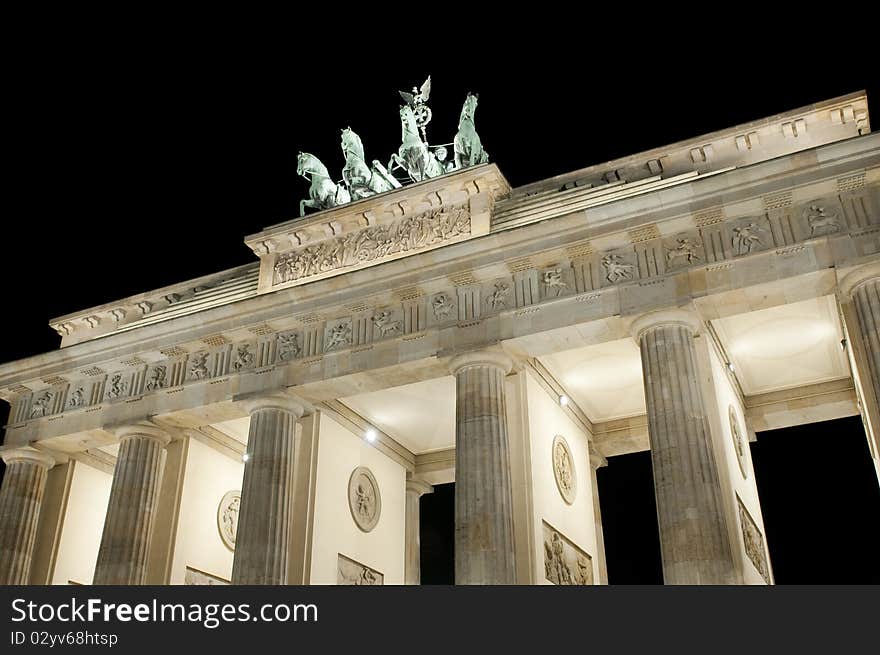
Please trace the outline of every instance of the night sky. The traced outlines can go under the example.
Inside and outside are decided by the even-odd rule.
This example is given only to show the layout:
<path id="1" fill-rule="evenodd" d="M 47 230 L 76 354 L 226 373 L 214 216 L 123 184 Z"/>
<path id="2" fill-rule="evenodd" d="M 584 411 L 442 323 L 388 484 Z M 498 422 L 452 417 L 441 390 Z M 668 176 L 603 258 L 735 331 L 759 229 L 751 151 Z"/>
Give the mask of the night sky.
<path id="1" fill-rule="evenodd" d="M 448 48 L 435 36 L 413 56 L 399 46 L 326 39 L 310 41 L 300 31 L 285 38 L 267 38 L 256 48 L 218 34 L 202 47 L 187 37 L 185 47 L 157 33 L 145 42 L 119 34 L 110 45 L 98 39 L 77 38 L 8 71 L 5 134 L 7 210 L 3 228 L 4 319 L 0 363 L 55 349 L 60 339 L 47 325 L 50 318 L 256 260 L 242 238 L 295 216 L 308 184 L 294 173 L 299 149 L 316 154 L 336 175 L 343 167 L 338 132 L 350 125 L 364 140 L 367 158 L 386 162 L 399 145 L 398 89 L 407 90 L 433 75 L 431 143 L 450 143 L 467 91 L 480 93 L 475 125 L 490 156 L 514 187 L 866 88 L 879 121 L 877 75 L 857 52 L 820 47 L 812 60 L 807 52 L 740 53 L 726 62 L 714 46 L 711 58 L 693 49 L 707 34 L 685 38 L 689 49 L 681 51 L 659 42 L 644 46 L 631 62 L 618 50 L 591 52 L 586 40 L 559 39 L 560 47 L 537 46 L 531 40 L 503 51 L 487 45 L 487 58 L 473 55 L 476 45 Z M 825 475 L 827 488 L 843 494 L 852 482 L 859 457 L 840 454 L 826 442 L 858 443 L 858 420 L 775 435 L 752 445 L 758 482 L 768 521 L 768 538 L 779 581 L 808 582 L 807 568 L 819 575 L 829 557 L 804 542 L 800 550 L 790 544 L 803 526 L 793 526 L 792 496 L 815 490 L 816 476 L 805 480 L 793 462 L 804 456 Z M 649 459 L 640 454 L 616 458 L 600 476 L 606 521 L 644 524 L 637 534 L 608 526 L 605 538 L 619 540 L 615 551 L 630 564 L 608 563 L 612 582 L 659 582 Z M 837 581 L 868 581 L 870 566 L 876 582 L 878 500 L 846 495 L 850 515 L 815 514 L 811 529 L 833 530 L 850 549 L 838 566 L 855 568 Z M 859 543 L 874 543 L 874 558 L 858 561 Z M 850 529 L 854 524 L 873 524 L 873 537 Z M 817 444 L 806 449 L 790 445 L 811 439 Z"/>

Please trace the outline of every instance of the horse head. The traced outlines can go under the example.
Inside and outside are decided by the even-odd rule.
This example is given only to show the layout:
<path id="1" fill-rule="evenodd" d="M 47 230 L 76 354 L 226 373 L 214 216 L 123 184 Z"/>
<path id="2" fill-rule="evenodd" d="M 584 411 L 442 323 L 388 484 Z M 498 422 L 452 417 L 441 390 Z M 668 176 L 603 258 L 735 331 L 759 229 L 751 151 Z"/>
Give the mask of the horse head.
<path id="1" fill-rule="evenodd" d="M 329 177 L 328 170 L 317 157 L 309 153 L 299 152 L 297 160 L 297 174 L 305 178 L 310 174 L 314 175 L 316 174 L 325 177 Z"/>
<path id="2" fill-rule="evenodd" d="M 341 144 L 344 155 L 348 160 L 349 154 L 353 154 L 360 159 L 364 159 L 364 150 L 362 142 L 359 136 L 349 127 L 341 131 Z"/>
<path id="3" fill-rule="evenodd" d="M 478 103 L 478 95 L 476 94 L 468 93 L 468 94 L 462 108 L 459 125 L 467 121 L 473 122 L 476 108 Z"/>
<path id="4" fill-rule="evenodd" d="M 403 105 L 400 109 L 400 115 L 404 141 L 409 134 L 418 138 L 418 129 L 416 119 L 412 109 L 409 105 Z"/>

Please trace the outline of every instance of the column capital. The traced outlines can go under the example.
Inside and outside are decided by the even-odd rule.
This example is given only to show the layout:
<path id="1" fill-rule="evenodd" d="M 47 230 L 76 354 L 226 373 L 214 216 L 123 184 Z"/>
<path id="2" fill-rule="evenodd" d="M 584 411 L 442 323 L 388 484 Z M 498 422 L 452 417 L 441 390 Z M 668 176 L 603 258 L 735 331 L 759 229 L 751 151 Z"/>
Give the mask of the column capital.
<path id="1" fill-rule="evenodd" d="M 47 469 L 51 469 L 56 463 L 55 459 L 49 455 L 43 452 L 30 447 L 16 447 L 0 451 L 0 456 L 5 464 L 9 465 L 15 462 L 26 462 L 45 467 Z"/>
<path id="2" fill-rule="evenodd" d="M 634 319 L 630 328 L 633 338 L 638 342 L 644 332 L 655 327 L 672 326 L 686 327 L 695 335 L 699 332 L 702 323 L 695 311 L 677 308 L 652 311 L 641 315 Z"/>
<path id="3" fill-rule="evenodd" d="M 595 470 L 607 466 L 608 463 L 606 458 L 600 454 L 591 441 L 589 444 L 589 459 L 591 468 Z"/>
<path id="4" fill-rule="evenodd" d="M 151 423 L 145 421 L 117 427 L 112 430 L 115 436 L 121 440 L 128 438 L 139 437 L 152 439 L 159 442 L 163 447 L 167 446 L 171 439 L 170 435 L 163 429 Z"/>
<path id="5" fill-rule="evenodd" d="M 514 361 L 506 354 L 499 351 L 493 351 L 483 350 L 459 354 L 452 358 L 449 365 L 450 372 L 454 375 L 464 368 L 476 366 L 490 366 L 502 369 L 506 376 L 513 369 Z"/>
<path id="6" fill-rule="evenodd" d="M 859 286 L 873 279 L 880 279 L 880 263 L 875 262 L 867 265 L 856 267 L 848 273 L 840 280 L 839 285 L 840 290 L 843 295 L 849 299 Z"/>
<path id="7" fill-rule="evenodd" d="M 299 418 L 308 413 L 308 406 L 304 401 L 298 398 L 281 391 L 273 393 L 258 395 L 248 395 L 234 399 L 241 401 L 245 410 L 251 415 L 260 410 L 267 409 L 274 409 L 288 412 Z"/>
<path id="8" fill-rule="evenodd" d="M 406 491 L 409 493 L 416 493 L 419 497 L 425 494 L 433 493 L 433 486 L 428 483 L 418 479 L 406 479 Z"/>

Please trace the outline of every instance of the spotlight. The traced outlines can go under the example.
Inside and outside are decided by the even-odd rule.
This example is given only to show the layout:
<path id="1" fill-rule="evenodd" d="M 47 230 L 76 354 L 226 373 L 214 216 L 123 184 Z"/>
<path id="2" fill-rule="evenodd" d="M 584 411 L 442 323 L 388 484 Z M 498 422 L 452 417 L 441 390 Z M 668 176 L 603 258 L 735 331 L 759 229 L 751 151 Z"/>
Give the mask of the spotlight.
<path id="1" fill-rule="evenodd" d="M 842 350 L 846 350 L 847 346 L 847 339 L 843 338 L 845 339 L 841 339 L 840 344 Z"/>
<path id="2" fill-rule="evenodd" d="M 249 461 L 250 457 L 249 453 L 245 452 L 242 456 L 242 461 L 245 462 Z"/>
<path id="3" fill-rule="evenodd" d="M 726 365 L 727 369 L 732 373 L 735 372 L 735 368 L 733 363 L 732 362 L 728 362 Z"/>
<path id="4" fill-rule="evenodd" d="M 563 394 L 559 396 L 559 403 L 562 407 L 567 406 L 569 402 L 569 398 L 564 394 Z"/>
<path id="5" fill-rule="evenodd" d="M 365 434 L 365 438 L 370 442 L 375 442 L 378 436 L 377 431 L 371 427 L 366 430 Z"/>

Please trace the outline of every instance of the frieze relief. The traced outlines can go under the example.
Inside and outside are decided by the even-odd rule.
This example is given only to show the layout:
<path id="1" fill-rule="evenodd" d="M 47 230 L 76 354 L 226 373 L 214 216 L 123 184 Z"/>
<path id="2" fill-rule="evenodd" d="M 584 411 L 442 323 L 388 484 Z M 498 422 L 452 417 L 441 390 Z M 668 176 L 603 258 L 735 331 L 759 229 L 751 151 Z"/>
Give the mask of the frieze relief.
<path id="1" fill-rule="evenodd" d="M 467 203 L 450 206 L 442 206 L 414 216 L 405 216 L 393 222 L 374 226 L 297 250 L 280 254 L 275 261 L 273 284 L 277 285 L 309 278 L 321 274 L 381 260 L 395 255 L 416 251 L 463 236 L 469 235 L 471 231 L 470 212 Z"/>
<path id="2" fill-rule="evenodd" d="M 737 494 L 738 511 L 746 555 L 767 584 L 771 584 L 770 572 L 763 535 L 741 500 Z"/>
<path id="3" fill-rule="evenodd" d="M 594 585 L 592 557 L 543 520 L 544 569 L 546 580 L 556 585 Z"/>
<path id="4" fill-rule="evenodd" d="M 362 586 L 376 586 L 384 584 L 384 575 L 378 571 L 341 554 L 338 554 L 337 565 L 337 585 Z"/>

